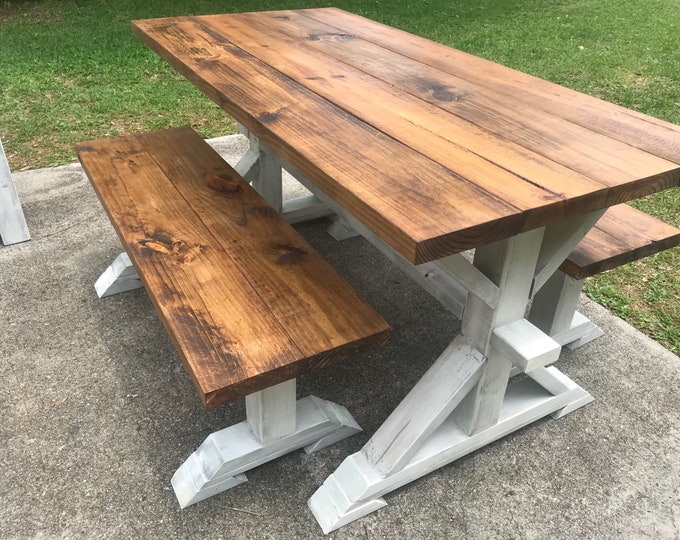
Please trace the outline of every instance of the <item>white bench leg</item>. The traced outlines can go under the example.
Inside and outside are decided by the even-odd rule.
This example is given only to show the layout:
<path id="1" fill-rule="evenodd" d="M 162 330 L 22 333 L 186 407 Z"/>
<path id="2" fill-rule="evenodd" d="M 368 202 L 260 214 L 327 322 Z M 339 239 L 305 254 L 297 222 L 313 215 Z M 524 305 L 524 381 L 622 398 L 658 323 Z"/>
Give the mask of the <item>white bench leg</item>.
<path id="1" fill-rule="evenodd" d="M 126 252 L 122 252 L 102 274 L 95 283 L 95 289 L 99 298 L 101 298 L 144 287 Z"/>
<path id="2" fill-rule="evenodd" d="M 602 330 L 580 313 L 576 309 L 584 281 L 575 279 L 558 270 L 549 278 L 545 284 L 534 296 L 529 316 L 530 321 L 560 344 L 573 350 L 603 335 Z"/>
<path id="3" fill-rule="evenodd" d="M 30 236 L 23 212 L 11 175 L 2 144 L 0 139 L 0 237 L 3 244 L 8 245 L 25 241 L 30 240 Z"/>
<path id="4" fill-rule="evenodd" d="M 195 452 L 181 465 L 172 478 L 172 484 L 181 508 L 188 506 L 247 481 L 244 472 L 276 458 L 303 447 L 309 454 L 361 431 L 360 427 L 346 409 L 340 405 L 311 396 L 295 401 L 295 380 L 293 379 L 246 397 L 246 421 L 211 434 Z"/>
<path id="5" fill-rule="evenodd" d="M 239 125 L 239 130 L 249 139 L 249 150 L 239 161 L 234 168 L 245 180 L 252 184 L 253 188 L 274 208 L 280 212 L 285 220 L 292 224 L 332 215 L 332 211 L 314 195 L 309 195 L 291 199 L 283 200 L 283 193 L 282 162 L 276 154 L 243 126 Z"/>
<path id="6" fill-rule="evenodd" d="M 279 157 L 253 134 L 248 131 L 244 126 L 239 125 L 239 130 L 249 139 L 249 149 L 234 168 L 246 181 L 250 182 L 254 189 L 277 211 L 281 212 L 283 207 L 282 184 L 282 166 Z"/>

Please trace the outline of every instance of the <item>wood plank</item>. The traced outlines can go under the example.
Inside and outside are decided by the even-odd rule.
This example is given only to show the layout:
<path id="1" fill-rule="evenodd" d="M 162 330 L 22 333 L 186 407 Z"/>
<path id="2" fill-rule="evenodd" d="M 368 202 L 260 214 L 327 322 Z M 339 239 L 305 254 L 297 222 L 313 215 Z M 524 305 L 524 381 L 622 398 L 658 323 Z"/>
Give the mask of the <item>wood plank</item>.
<path id="1" fill-rule="evenodd" d="M 175 156 L 174 161 L 164 160 L 159 165 L 191 208 L 201 216 L 201 220 L 214 235 L 221 246 L 242 269 L 274 315 L 305 356 L 313 358 L 323 354 L 316 362 L 333 361 L 332 351 L 340 347 L 351 346 L 376 333 L 384 333 L 388 328 L 387 324 L 294 229 L 268 207 L 261 197 L 238 178 L 233 180 L 233 169 L 224 184 L 216 175 L 206 179 L 206 171 L 229 170 L 222 158 L 190 129 L 175 130 L 170 141 L 159 132 L 145 134 L 145 144 L 151 151 Z M 299 304 L 291 306 L 291 299 L 297 299 Z M 235 184 L 238 191 L 235 197 L 232 191 Z"/>
<path id="2" fill-rule="evenodd" d="M 508 237 L 524 227 L 526 216 L 520 211 L 470 184 L 453 173 L 378 131 L 358 121 L 231 44 L 222 36 L 210 31 L 197 18 L 142 21 L 134 22 L 135 30 L 151 47 L 287 161 L 311 178 L 327 193 L 412 262 L 419 263 L 464 250 L 497 237 Z"/>
<path id="3" fill-rule="evenodd" d="M 384 477 L 394 474 L 404 468 L 427 440 L 447 418 L 479 380 L 482 367 L 485 361 L 484 356 L 468 344 L 463 336 L 458 336 L 447 348 L 371 438 L 361 451 L 377 473 Z"/>
<path id="4" fill-rule="evenodd" d="M 425 155 L 485 190 L 523 210 L 542 208 L 541 221 L 563 215 L 565 211 L 562 206 L 571 204 L 578 205 L 578 211 L 583 211 L 583 202 L 571 200 L 586 193 L 600 190 L 604 192 L 604 186 L 559 164 L 531 153 L 521 146 L 501 138 L 458 116 L 443 113 L 441 109 L 345 63 L 334 62 L 324 51 L 323 41 L 312 39 L 315 29 L 312 22 L 304 18 L 290 20 L 280 15 L 259 13 L 204 17 L 205 25 L 221 35 L 227 35 L 242 48 L 314 92 L 393 138 Z M 541 178 L 541 184 L 530 182 L 526 178 Z M 488 159 L 489 148 L 493 148 L 494 162 Z"/>
<path id="5" fill-rule="evenodd" d="M 331 27 L 321 27 L 317 24 L 305 24 L 306 17 L 290 12 L 283 14 L 269 14 L 272 25 L 284 25 L 286 16 L 293 20 L 288 26 L 298 33 L 296 38 L 321 49 L 336 60 L 360 68 L 371 75 L 410 92 L 415 96 L 478 125 L 502 138 L 508 138 L 538 154 L 559 162 L 606 185 L 623 189 L 637 189 L 642 186 L 621 186 L 625 181 L 641 179 L 640 184 L 659 182 L 668 187 L 677 184 L 680 179 L 680 170 L 676 164 L 647 153 L 637 148 L 568 121 L 550 110 L 543 110 L 521 99 L 525 92 L 523 87 L 514 87 L 514 93 L 499 94 L 494 87 L 482 79 L 478 84 L 456 76 L 456 66 L 448 65 L 448 73 L 443 67 L 433 68 L 383 47 L 344 33 L 340 34 Z M 228 18 L 245 18 L 253 15 L 235 15 Z M 623 199 L 614 199 L 617 203 L 631 197 L 622 194 Z M 488 155 L 493 160 L 493 146 Z M 259 20 L 268 15 L 257 14 Z M 531 181 L 542 182 L 539 177 Z"/>
<path id="6" fill-rule="evenodd" d="M 608 209 L 602 217 L 561 266 L 560 270 L 576 279 L 583 279 L 604 271 L 609 270 L 670 248 L 680 245 L 680 230 L 626 204 L 621 204 Z"/>
<path id="7" fill-rule="evenodd" d="M 82 143 L 76 146 L 85 169 L 179 351 L 206 405 L 212 407 L 343 359 L 359 348 L 383 344 L 390 328 L 320 256 L 189 127 L 128 137 Z"/>
<path id="8" fill-rule="evenodd" d="M 498 64 L 403 31 L 335 8 L 323 8 L 311 10 L 300 10 L 300 14 L 331 25 L 340 30 L 372 42 L 441 70 L 455 74 L 469 81 L 493 86 L 495 93 L 509 94 L 545 111 L 551 111 L 574 123 L 588 128 L 679 164 L 680 154 L 680 126 L 632 110 Z M 523 88 L 519 95 L 516 88 Z"/>

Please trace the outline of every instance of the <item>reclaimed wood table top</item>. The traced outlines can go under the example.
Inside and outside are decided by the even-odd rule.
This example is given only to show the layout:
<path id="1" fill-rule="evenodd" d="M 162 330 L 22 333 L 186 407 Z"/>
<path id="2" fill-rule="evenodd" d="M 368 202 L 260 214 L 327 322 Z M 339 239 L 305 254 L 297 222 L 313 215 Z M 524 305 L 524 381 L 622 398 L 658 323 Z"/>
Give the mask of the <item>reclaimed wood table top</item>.
<path id="1" fill-rule="evenodd" d="M 412 263 L 422 263 L 679 185 L 680 179 L 680 127 L 598 99 L 335 8 L 151 19 L 132 22 L 141 39 L 238 121 Z"/>

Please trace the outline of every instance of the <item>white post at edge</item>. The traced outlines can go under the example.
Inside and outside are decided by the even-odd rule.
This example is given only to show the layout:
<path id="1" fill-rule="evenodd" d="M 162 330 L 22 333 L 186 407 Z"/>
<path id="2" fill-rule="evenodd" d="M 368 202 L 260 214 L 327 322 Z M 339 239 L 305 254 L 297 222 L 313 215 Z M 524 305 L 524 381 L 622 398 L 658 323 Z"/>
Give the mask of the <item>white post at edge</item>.
<path id="1" fill-rule="evenodd" d="M 1 140 L 0 141 L 0 237 L 5 245 L 7 245 L 30 240 L 30 236 L 23 212 L 11 175 L 9 167 Z"/>

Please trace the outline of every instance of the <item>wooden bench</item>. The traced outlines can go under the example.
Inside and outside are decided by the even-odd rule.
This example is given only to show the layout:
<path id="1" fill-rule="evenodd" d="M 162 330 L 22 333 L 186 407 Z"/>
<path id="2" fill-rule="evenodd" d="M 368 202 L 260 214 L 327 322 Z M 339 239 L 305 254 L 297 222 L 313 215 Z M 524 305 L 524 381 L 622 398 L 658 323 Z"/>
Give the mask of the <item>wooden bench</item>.
<path id="1" fill-rule="evenodd" d="M 126 273 L 125 256 L 111 272 L 123 277 L 129 290 L 142 281 L 207 408 L 246 396 L 247 421 L 212 434 L 173 476 L 173 486 L 182 507 L 245 481 L 244 471 L 302 446 L 314 451 L 360 430 L 344 407 L 311 396 L 295 402 L 295 380 L 297 376 L 344 360 L 359 351 L 382 345 L 389 339 L 390 327 L 291 226 L 202 139 L 188 127 L 77 144 L 79 158 L 135 269 Z"/>
<path id="2" fill-rule="evenodd" d="M 560 344 L 576 348 L 602 335 L 602 331 L 576 310 L 578 299 L 586 278 L 676 246 L 680 245 L 680 230 L 626 204 L 621 204 L 609 208 L 556 272 L 534 296 L 529 318 L 532 323 L 548 334 Z"/>

